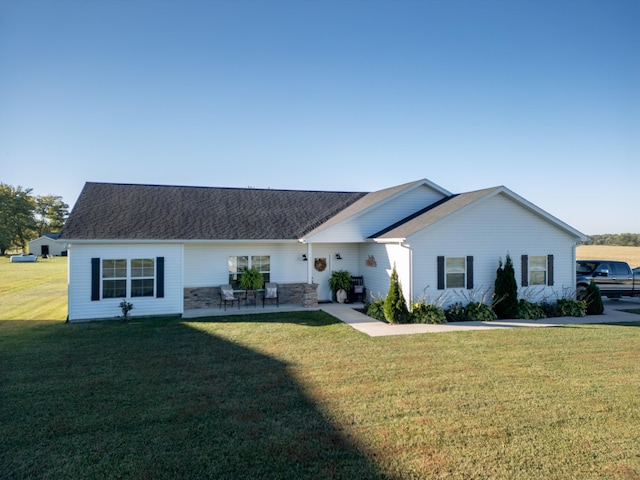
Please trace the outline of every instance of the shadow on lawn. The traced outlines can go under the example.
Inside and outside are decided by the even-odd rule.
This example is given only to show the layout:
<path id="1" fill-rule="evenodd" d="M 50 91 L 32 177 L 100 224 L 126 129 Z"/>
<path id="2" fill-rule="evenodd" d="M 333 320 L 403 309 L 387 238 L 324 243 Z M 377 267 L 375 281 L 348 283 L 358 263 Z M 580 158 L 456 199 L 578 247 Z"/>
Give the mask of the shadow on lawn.
<path id="1" fill-rule="evenodd" d="M 290 324 L 315 327 L 319 326 L 323 327 L 328 325 L 337 324 L 344 324 L 340 320 L 322 311 L 310 310 L 308 311 L 282 312 L 258 313 L 245 313 L 232 315 L 190 318 L 184 320 L 193 323 L 235 323 L 258 322 L 262 324 L 267 323 Z"/>
<path id="2" fill-rule="evenodd" d="M 305 395 L 282 362 L 176 322 L 149 321 L 136 324 L 111 323 L 39 326 L 36 333 L 28 326 L 0 341 L 2 362 L 11 367 L 0 372 L 4 392 L 0 412 L 0 478 L 115 478 L 316 479 L 331 478 L 366 479 L 387 478 L 375 466 Z"/>

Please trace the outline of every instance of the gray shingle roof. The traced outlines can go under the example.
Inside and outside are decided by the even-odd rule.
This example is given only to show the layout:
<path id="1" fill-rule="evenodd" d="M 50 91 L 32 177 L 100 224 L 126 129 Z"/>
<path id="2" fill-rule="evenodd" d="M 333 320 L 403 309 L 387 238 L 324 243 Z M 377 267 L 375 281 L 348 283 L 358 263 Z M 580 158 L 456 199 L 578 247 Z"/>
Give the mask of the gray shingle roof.
<path id="1" fill-rule="evenodd" d="M 96 183 L 86 183 L 60 235 L 63 239 L 88 240 L 98 239 L 117 240 L 238 240 L 298 239 L 367 194 L 363 192 L 333 192 L 196 187 Z"/>

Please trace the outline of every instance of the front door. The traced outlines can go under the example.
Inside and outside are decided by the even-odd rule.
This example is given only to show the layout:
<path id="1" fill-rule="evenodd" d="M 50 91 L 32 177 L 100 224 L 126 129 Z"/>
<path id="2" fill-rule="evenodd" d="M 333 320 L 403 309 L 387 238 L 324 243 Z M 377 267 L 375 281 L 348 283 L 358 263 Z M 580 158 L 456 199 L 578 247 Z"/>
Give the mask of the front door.
<path id="1" fill-rule="evenodd" d="M 331 293 L 328 282 L 331 275 L 331 270 L 328 263 L 329 259 L 326 257 L 315 257 L 313 260 L 313 283 L 318 284 L 317 294 L 318 294 L 318 302 L 327 302 L 331 301 Z"/>
<path id="2" fill-rule="evenodd" d="M 49 246 L 47 245 L 41 245 L 41 254 L 43 257 L 47 257 L 49 254 Z"/>

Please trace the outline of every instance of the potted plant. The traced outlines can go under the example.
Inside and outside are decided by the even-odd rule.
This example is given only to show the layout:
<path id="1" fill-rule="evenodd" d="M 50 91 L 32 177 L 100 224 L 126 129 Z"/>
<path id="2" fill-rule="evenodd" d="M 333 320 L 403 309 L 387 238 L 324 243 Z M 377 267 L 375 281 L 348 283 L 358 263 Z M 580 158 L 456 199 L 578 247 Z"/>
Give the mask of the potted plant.
<path id="1" fill-rule="evenodd" d="M 264 278 L 262 274 L 255 268 L 251 268 L 246 270 L 241 274 L 239 282 L 241 288 L 245 290 L 257 290 L 263 288 L 264 284 Z"/>
<path id="2" fill-rule="evenodd" d="M 347 298 L 347 292 L 352 288 L 353 282 L 350 272 L 345 270 L 340 270 L 338 271 L 333 271 L 329 280 L 329 285 L 332 291 L 335 293 L 336 299 L 339 303 L 344 303 Z"/>

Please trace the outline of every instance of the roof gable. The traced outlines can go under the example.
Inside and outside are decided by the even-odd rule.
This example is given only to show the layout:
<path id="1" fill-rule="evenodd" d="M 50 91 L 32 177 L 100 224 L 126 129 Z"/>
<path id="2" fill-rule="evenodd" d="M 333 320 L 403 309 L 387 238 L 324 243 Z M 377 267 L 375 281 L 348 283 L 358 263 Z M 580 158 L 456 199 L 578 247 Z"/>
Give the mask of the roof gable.
<path id="1" fill-rule="evenodd" d="M 543 219 L 578 239 L 585 240 L 586 236 L 503 186 L 499 186 L 450 196 L 437 203 L 427 207 L 373 235 L 369 238 L 382 242 L 391 241 L 408 240 L 412 237 L 434 227 L 441 222 L 471 208 L 488 199 L 500 194 L 504 194 L 508 198 Z"/>
<path id="2" fill-rule="evenodd" d="M 364 196 L 364 192 L 332 192 L 225 188 L 93 183 L 86 183 L 61 233 L 61 238 L 79 240 L 255 240 L 298 239 Z"/>
<path id="3" fill-rule="evenodd" d="M 439 186 L 425 179 L 420 180 L 368 193 L 358 200 L 315 229 L 311 231 L 306 235 L 306 239 L 312 241 L 312 237 L 317 235 L 345 222 L 351 221 L 368 213 L 392 201 L 397 198 L 421 187 L 426 187 L 434 191 L 439 195 L 449 196 L 451 193 Z"/>

